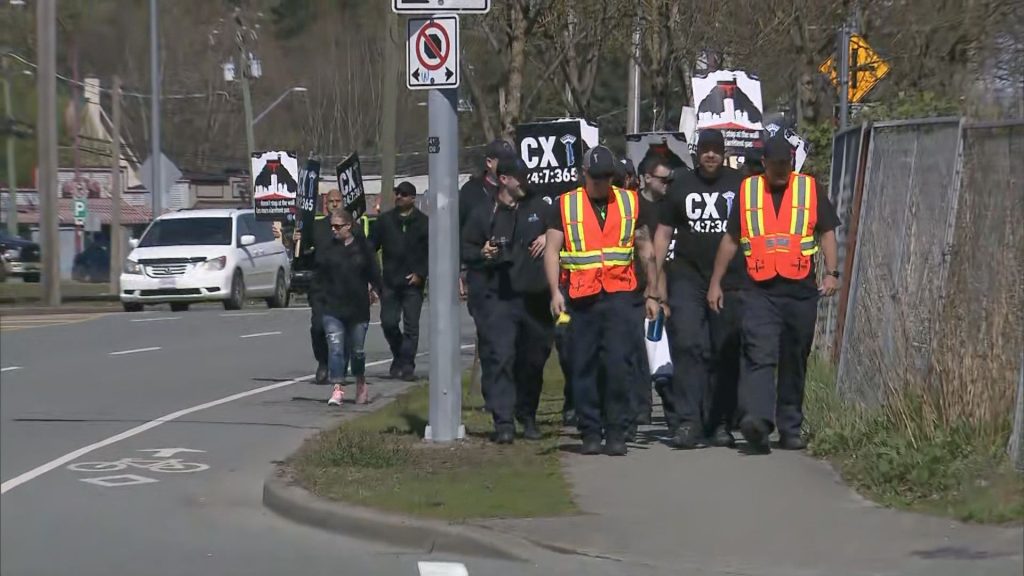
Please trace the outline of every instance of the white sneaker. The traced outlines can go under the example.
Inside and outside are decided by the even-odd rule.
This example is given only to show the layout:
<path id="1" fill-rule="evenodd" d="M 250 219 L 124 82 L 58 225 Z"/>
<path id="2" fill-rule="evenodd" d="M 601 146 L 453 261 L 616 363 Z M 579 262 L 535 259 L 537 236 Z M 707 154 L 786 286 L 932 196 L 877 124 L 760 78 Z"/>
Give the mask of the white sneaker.
<path id="1" fill-rule="evenodd" d="M 342 388 L 339 384 L 335 384 L 331 395 L 327 402 L 328 405 L 332 405 L 341 406 L 344 393 Z"/>

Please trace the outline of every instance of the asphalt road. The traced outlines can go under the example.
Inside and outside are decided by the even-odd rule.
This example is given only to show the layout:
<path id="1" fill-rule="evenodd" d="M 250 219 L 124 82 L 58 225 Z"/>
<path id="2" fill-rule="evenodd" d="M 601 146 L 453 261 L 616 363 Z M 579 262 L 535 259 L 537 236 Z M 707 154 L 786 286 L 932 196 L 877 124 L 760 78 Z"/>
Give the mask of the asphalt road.
<path id="1" fill-rule="evenodd" d="M 262 479 L 307 436 L 340 420 L 339 409 L 326 406 L 327 388 L 296 380 L 314 371 L 308 341 L 308 309 L 269 310 L 255 306 L 231 314 L 211 305 L 182 313 L 154 310 L 136 314 L 75 315 L 64 318 L 3 317 L 0 323 L 0 571 L 4 576 L 145 574 L 149 575 L 244 574 L 416 575 L 418 562 L 449 560 L 465 563 L 470 574 L 620 574 L 622 563 L 539 552 L 532 563 L 497 562 L 391 549 L 296 525 L 267 511 L 261 504 Z M 366 343 L 370 375 L 385 373 L 390 356 L 378 325 L 373 325 Z M 382 379 L 371 387 L 372 397 L 395 395 L 405 384 Z M 472 322 L 463 314 L 463 342 L 472 343 Z M 421 352 L 430 349 L 425 313 Z M 425 376 L 428 358 L 423 357 L 416 371 Z M 632 566 L 629 574 L 648 574 L 642 566 Z M 350 412 L 361 409 L 349 403 L 340 410 Z"/>

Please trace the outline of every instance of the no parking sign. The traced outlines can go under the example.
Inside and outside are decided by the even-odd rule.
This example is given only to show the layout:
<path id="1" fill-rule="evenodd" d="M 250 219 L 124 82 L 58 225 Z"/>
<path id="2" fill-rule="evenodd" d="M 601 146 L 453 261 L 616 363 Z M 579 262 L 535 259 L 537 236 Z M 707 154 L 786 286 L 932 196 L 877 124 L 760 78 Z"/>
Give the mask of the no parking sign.
<path id="1" fill-rule="evenodd" d="M 452 14 L 428 18 L 410 18 L 407 27 L 407 54 L 408 72 L 406 78 L 408 89 L 427 89 L 456 88 L 460 85 L 459 46 L 459 19 L 457 15 Z"/>

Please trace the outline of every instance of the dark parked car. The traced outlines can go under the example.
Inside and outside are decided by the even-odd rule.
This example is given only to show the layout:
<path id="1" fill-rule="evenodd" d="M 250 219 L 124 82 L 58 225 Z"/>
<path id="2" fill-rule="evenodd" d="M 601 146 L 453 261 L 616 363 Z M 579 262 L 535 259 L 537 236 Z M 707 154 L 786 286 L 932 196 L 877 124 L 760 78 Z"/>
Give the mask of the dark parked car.
<path id="1" fill-rule="evenodd" d="M 110 270 L 110 259 L 109 246 L 105 243 L 95 242 L 74 257 L 72 269 L 72 279 L 79 282 L 96 283 L 109 282 Z"/>
<path id="2" fill-rule="evenodd" d="M 9 277 L 20 277 L 26 282 L 39 282 L 41 269 L 40 262 L 41 249 L 37 243 L 17 237 L 10 236 L 0 231 L 0 259 L 3 268 L 0 278 L 5 279 Z"/>

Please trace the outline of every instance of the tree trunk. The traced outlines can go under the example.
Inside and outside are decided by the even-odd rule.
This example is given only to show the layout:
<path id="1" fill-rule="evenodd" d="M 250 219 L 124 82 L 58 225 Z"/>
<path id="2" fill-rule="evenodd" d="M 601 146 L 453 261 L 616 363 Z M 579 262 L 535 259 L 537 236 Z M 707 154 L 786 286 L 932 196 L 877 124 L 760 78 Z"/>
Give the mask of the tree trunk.
<path id="1" fill-rule="evenodd" d="M 514 138 L 515 128 L 520 121 L 521 113 L 523 74 L 525 60 L 526 38 L 526 23 L 523 11 L 523 0 L 512 0 L 509 7 L 509 66 L 505 94 L 505 101 L 501 111 L 502 136 L 510 140 Z"/>

